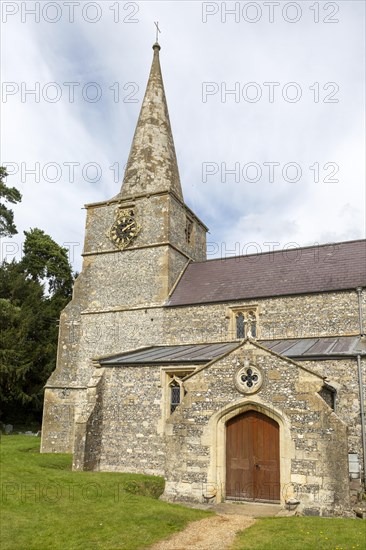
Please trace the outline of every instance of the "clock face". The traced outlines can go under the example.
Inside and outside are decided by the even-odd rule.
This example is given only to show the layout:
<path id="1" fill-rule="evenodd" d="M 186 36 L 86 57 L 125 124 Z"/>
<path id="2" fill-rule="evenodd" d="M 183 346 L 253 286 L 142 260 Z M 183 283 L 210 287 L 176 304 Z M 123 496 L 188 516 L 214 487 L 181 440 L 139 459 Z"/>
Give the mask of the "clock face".
<path id="1" fill-rule="evenodd" d="M 133 210 L 127 210 L 118 212 L 116 219 L 110 231 L 110 237 L 113 242 L 121 249 L 126 248 L 137 235 L 141 229 L 136 221 Z"/>

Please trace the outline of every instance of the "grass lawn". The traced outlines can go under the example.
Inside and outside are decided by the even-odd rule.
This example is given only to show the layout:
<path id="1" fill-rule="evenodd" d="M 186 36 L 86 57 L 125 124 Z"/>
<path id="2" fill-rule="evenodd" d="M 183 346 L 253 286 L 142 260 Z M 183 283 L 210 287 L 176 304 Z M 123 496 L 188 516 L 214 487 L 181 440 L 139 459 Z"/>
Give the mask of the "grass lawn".
<path id="1" fill-rule="evenodd" d="M 355 549 L 362 550 L 366 549 L 366 521 L 359 519 L 325 518 L 313 517 L 290 517 L 288 518 L 260 518 L 255 525 L 238 534 L 232 550 L 351 550 Z"/>
<path id="2" fill-rule="evenodd" d="M 143 548 L 182 529 L 191 521 L 207 517 L 209 513 L 163 502 L 156 499 L 163 491 L 164 482 L 162 478 L 135 474 L 76 472 L 71 472 L 71 455 L 51 454 L 39 454 L 40 439 L 32 436 L 2 436 L 1 441 L 1 550 L 47 550 L 96 549 L 131 550 Z"/>

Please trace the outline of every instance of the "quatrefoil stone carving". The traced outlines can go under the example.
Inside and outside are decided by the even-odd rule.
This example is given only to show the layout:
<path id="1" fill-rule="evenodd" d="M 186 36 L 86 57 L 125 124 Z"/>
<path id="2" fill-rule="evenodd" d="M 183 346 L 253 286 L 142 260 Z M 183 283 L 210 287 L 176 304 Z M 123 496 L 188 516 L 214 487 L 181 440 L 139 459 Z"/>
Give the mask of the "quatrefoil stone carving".
<path id="1" fill-rule="evenodd" d="M 248 394 L 252 394 L 258 391 L 261 387 L 263 383 L 263 376 L 261 370 L 256 366 L 252 364 L 247 360 L 245 360 L 244 365 L 239 368 L 235 375 L 235 384 L 237 388 L 241 393 Z"/>

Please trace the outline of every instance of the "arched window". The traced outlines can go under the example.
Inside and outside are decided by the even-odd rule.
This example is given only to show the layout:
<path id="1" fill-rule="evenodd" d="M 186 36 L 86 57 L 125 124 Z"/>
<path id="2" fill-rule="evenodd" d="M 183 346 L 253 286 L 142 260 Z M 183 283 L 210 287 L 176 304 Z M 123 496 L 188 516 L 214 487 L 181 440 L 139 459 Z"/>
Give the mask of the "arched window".
<path id="1" fill-rule="evenodd" d="M 171 384 L 170 389 L 170 413 L 172 414 L 180 403 L 181 399 L 181 388 L 179 384 L 175 381 Z"/>
<path id="2" fill-rule="evenodd" d="M 245 321 L 243 313 L 240 312 L 236 317 L 236 337 L 239 339 L 241 339 L 245 337 Z"/>
<path id="3" fill-rule="evenodd" d="M 165 380 L 163 394 L 165 414 L 167 418 L 175 412 L 175 411 L 182 402 L 187 392 L 184 386 L 184 378 L 196 370 L 193 368 L 183 369 L 178 369 L 173 371 L 163 368 L 162 371 Z"/>
<path id="4" fill-rule="evenodd" d="M 231 308 L 231 313 L 227 317 L 231 319 L 229 324 L 230 338 L 242 339 L 247 338 L 251 338 L 255 339 L 259 337 L 258 332 L 258 305 L 244 305 Z"/>
<path id="5" fill-rule="evenodd" d="M 254 312 L 252 311 L 250 311 L 248 317 L 248 329 L 247 336 L 254 338 L 256 338 L 257 329 L 256 324 L 256 316 Z"/>

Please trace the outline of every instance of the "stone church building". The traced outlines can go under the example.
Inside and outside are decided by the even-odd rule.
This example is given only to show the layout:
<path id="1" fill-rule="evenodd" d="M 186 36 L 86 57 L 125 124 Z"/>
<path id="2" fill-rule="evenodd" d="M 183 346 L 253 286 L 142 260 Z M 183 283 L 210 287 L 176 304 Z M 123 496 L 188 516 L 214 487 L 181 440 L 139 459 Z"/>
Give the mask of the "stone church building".
<path id="1" fill-rule="evenodd" d="M 206 259 L 206 226 L 184 202 L 159 60 L 160 45 L 154 44 L 152 66 L 121 189 L 114 198 L 88 205 L 82 271 L 75 283 L 73 298 L 61 315 L 57 367 L 46 384 L 42 437 L 42 452 L 72 452 L 74 470 L 136 472 L 164 476 L 166 499 L 219 502 L 225 499 L 291 504 L 303 514 L 327 515 L 347 513 L 364 477 L 365 450 L 362 378 L 366 381 L 366 345 L 364 331 L 366 324 L 366 240 L 354 241 L 222 259 Z"/>

